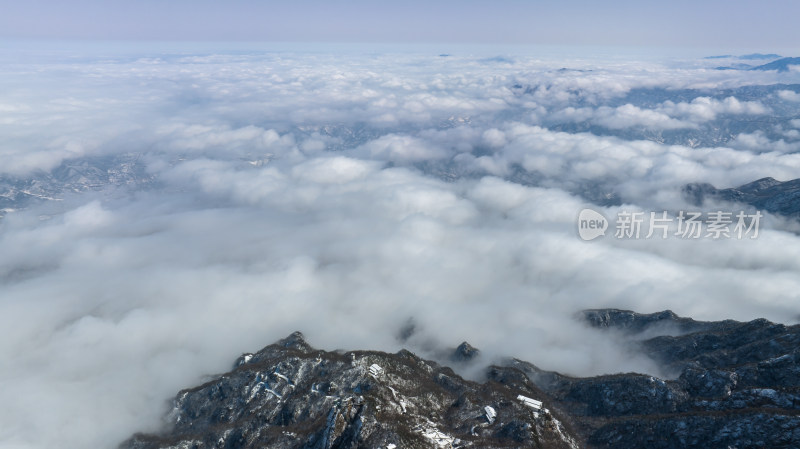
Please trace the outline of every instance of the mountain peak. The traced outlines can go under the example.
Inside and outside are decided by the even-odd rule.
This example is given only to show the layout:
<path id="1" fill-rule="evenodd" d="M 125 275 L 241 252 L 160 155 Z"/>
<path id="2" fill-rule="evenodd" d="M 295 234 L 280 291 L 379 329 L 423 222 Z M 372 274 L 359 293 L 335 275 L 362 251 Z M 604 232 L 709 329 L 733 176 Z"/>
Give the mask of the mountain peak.
<path id="1" fill-rule="evenodd" d="M 464 362 L 471 361 L 475 359 L 480 356 L 480 350 L 472 346 L 468 342 L 464 341 L 453 352 L 450 357 L 451 360 L 457 362 Z"/>
<path id="2" fill-rule="evenodd" d="M 291 334 L 285 338 L 280 340 L 277 344 L 278 345 L 288 349 L 293 349 L 298 350 L 304 352 L 308 352 L 314 350 L 307 342 L 303 333 L 299 331 L 296 331 Z"/>

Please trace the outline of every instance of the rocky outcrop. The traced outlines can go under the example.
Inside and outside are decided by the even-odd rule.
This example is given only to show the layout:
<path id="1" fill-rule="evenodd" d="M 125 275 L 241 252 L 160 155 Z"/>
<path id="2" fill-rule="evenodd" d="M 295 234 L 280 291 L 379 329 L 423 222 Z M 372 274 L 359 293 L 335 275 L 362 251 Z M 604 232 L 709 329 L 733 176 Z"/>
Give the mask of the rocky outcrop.
<path id="1" fill-rule="evenodd" d="M 328 352 L 312 348 L 298 332 L 258 352 L 240 356 L 232 370 L 201 386 L 179 392 L 169 419 L 169 429 L 160 435 L 136 435 L 122 445 L 124 449 L 205 448 L 474 448 L 527 447 L 538 448 L 800 448 L 800 326 L 788 326 L 763 320 L 704 322 L 680 317 L 670 311 L 646 314 L 614 309 L 582 311 L 580 318 L 599 332 L 615 332 L 628 338 L 632 351 L 641 351 L 676 375 L 664 379 L 632 372 L 581 379 L 543 370 L 528 362 L 513 359 L 487 368 L 484 382 L 467 381 L 448 368 L 403 351 L 393 354 L 366 351 Z M 443 359 L 456 363 L 473 363 L 480 351 L 465 342 Z"/>
<path id="2" fill-rule="evenodd" d="M 629 336 L 633 349 L 644 352 L 668 370 L 679 374 L 673 379 L 666 380 L 634 373 L 588 378 L 574 378 L 542 370 L 529 363 L 515 360 L 507 364 L 524 372 L 531 381 L 546 392 L 560 409 L 571 415 L 579 437 L 585 439 L 589 447 L 628 448 L 742 448 L 749 447 L 800 448 L 800 326 L 787 326 L 760 319 L 745 323 L 733 321 L 701 322 L 679 317 L 670 311 L 648 314 L 612 309 L 586 311 L 581 314 L 589 324 L 604 331 L 617 331 Z M 671 334 L 646 337 L 659 331 Z"/>
<path id="3" fill-rule="evenodd" d="M 800 178 L 783 182 L 767 177 L 735 188 L 719 189 L 710 184 L 700 183 L 689 184 L 683 187 L 683 196 L 694 205 L 701 206 L 706 199 L 746 204 L 754 207 L 759 210 L 767 211 L 771 213 L 800 219 Z"/>
<path id="4" fill-rule="evenodd" d="M 421 359 L 407 351 L 391 354 L 376 352 L 326 352 L 312 348 L 298 332 L 254 354 L 245 354 L 238 359 L 233 370 L 201 386 L 180 392 L 174 402 L 169 431 L 160 435 L 136 435 L 121 446 L 128 449 L 173 448 L 410 448 L 454 447 L 493 448 L 507 447 L 562 448 L 578 447 L 555 411 L 547 410 L 548 398 L 529 381 L 513 384 L 491 381 L 479 384 L 465 380 L 449 369 Z M 465 343 L 457 353 L 466 356 L 476 351 Z M 545 402 L 540 408 L 532 407 L 520 398 Z M 517 371 L 512 368 L 496 368 L 501 371 Z"/>

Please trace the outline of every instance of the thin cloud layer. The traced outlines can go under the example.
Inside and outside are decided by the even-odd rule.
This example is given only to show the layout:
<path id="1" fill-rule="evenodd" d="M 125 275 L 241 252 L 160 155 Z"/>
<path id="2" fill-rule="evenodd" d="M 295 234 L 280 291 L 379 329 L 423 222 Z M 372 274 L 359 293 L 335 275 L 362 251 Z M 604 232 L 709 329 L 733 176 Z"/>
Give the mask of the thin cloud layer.
<path id="1" fill-rule="evenodd" d="M 0 441 L 5 448 L 111 447 L 133 432 L 158 428 L 169 396 L 209 374 L 226 371 L 238 353 L 255 350 L 298 329 L 317 347 L 397 350 L 405 346 L 430 357 L 467 339 L 488 357 L 517 356 L 545 368 L 581 375 L 633 370 L 666 376 L 657 365 L 627 350 L 622 341 L 590 331 L 572 317 L 583 308 L 618 307 L 647 312 L 668 309 L 699 319 L 796 319 L 800 241 L 779 218 L 767 216 L 757 240 L 603 239 L 588 244 L 577 237 L 576 217 L 593 193 L 612 193 L 618 201 L 593 206 L 609 218 L 624 210 L 677 210 L 689 207 L 679 191 L 688 182 L 708 182 L 723 188 L 765 177 L 798 178 L 800 158 L 793 146 L 797 102 L 786 92 L 773 95 L 770 103 L 721 94 L 716 90 L 789 81 L 791 74 L 715 71 L 691 65 L 526 57 L 491 59 L 481 56 L 377 55 L 261 52 L 249 54 L 150 54 L 118 59 L 47 60 L 6 66 L 1 74 L 0 129 L 9 138 L 0 145 L 2 182 L 34 193 L 39 183 L 75 186 L 5 214 L 0 223 L 0 324 L 7 332 L 1 341 L 0 392 Z M 637 126 L 651 131 L 690 128 L 730 115 L 779 117 L 783 141 L 758 133 L 738 133 L 730 145 L 693 147 L 588 130 L 559 131 L 553 121 L 588 121 L 615 131 Z M 632 91 L 702 89 L 712 94 L 646 105 L 627 102 Z M 396 336 L 411 319 L 417 332 L 402 344 Z M 100 173 L 113 183 L 91 184 Z"/>

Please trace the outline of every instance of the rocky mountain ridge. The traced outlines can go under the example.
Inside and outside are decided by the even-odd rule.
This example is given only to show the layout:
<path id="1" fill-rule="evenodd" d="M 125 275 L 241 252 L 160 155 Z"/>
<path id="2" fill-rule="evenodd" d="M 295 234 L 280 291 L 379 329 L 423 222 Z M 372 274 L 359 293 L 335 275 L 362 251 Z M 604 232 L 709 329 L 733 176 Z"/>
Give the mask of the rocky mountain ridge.
<path id="1" fill-rule="evenodd" d="M 695 205 L 700 206 L 708 199 L 749 205 L 758 209 L 789 217 L 800 218 L 800 179 L 796 179 L 782 182 L 770 177 L 766 177 L 735 188 L 719 189 L 710 184 L 704 183 L 695 183 L 686 185 L 683 189 L 684 197 Z"/>
<path id="2" fill-rule="evenodd" d="M 237 361 L 233 370 L 203 385 L 179 392 L 169 419 L 173 428 L 164 435 L 137 435 L 123 444 L 124 448 L 344 448 L 495 448 L 518 447 L 578 448 L 556 411 L 549 411 L 539 399 L 543 394 L 530 382 L 511 385 L 490 381 L 482 384 L 464 380 L 450 369 L 422 359 L 407 351 L 392 354 L 368 351 L 330 352 L 313 349 L 298 332 L 254 354 L 244 354 Z M 496 368 L 502 371 L 514 368 Z"/>
<path id="3" fill-rule="evenodd" d="M 205 384 L 179 393 L 169 418 L 171 428 L 161 435 L 136 435 L 121 446 L 126 449 L 177 448 L 467 448 L 531 447 L 536 448 L 800 448 L 800 327 L 773 323 L 766 320 L 703 322 L 677 316 L 671 311 L 643 314 L 617 309 L 584 310 L 578 317 L 599 332 L 614 332 L 626 337 L 632 351 L 643 352 L 675 376 L 664 379 L 631 372 L 582 379 L 544 370 L 526 361 L 509 359 L 487 368 L 483 382 L 466 381 L 449 368 L 422 359 L 405 350 L 395 354 L 368 351 L 328 352 L 312 348 L 298 332 L 256 353 L 240 356 L 233 370 Z M 478 350 L 464 342 L 448 360 L 467 364 Z"/>
<path id="4" fill-rule="evenodd" d="M 629 336 L 632 350 L 643 352 L 675 376 L 668 379 L 633 373 L 619 374 L 587 378 L 576 378 L 542 370 L 529 363 L 515 360 L 509 365 L 519 369 L 552 398 L 554 404 L 576 423 L 577 437 L 589 447 L 636 448 L 800 448 L 800 325 L 788 326 L 761 319 L 745 322 L 732 321 L 704 322 L 680 317 L 670 311 L 649 314 L 613 309 L 585 310 L 581 315 L 589 324 L 605 332 L 616 332 Z"/>

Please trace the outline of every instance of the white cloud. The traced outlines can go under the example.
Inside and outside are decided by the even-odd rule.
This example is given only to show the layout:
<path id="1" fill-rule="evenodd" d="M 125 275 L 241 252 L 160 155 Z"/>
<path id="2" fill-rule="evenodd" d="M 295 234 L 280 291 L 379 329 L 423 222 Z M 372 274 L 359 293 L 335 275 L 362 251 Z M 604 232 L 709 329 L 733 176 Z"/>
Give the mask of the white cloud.
<path id="1" fill-rule="evenodd" d="M 602 106 L 595 109 L 587 107 L 580 108 L 568 107 L 558 111 L 549 118 L 556 121 L 579 122 L 587 121 L 611 129 L 622 129 L 638 127 L 642 127 L 654 130 L 664 130 L 688 128 L 697 128 L 700 124 L 716 119 L 719 115 L 734 114 L 763 115 L 770 111 L 758 101 L 740 101 L 734 97 L 728 97 L 723 100 L 718 100 L 707 97 L 699 97 L 689 102 L 678 102 L 666 101 L 652 109 L 644 109 L 631 104 L 614 107 Z"/>
<path id="2" fill-rule="evenodd" d="M 795 102 L 800 102 L 800 93 L 795 92 L 795 91 L 786 90 L 782 90 L 777 92 L 778 97 L 786 101 Z"/>
<path id="3" fill-rule="evenodd" d="M 317 158 L 296 166 L 292 170 L 293 175 L 302 179 L 324 184 L 339 184 L 351 182 L 358 179 L 362 179 L 377 168 L 376 164 L 345 157 L 333 157 L 329 158 Z"/>
<path id="4" fill-rule="evenodd" d="M 503 146 L 507 143 L 504 133 L 496 128 L 492 128 L 484 132 L 482 137 L 484 142 L 491 147 L 495 148 L 499 148 Z"/>
<path id="5" fill-rule="evenodd" d="M 690 127 L 723 114 L 764 114 L 770 111 L 759 102 L 704 98 L 652 107 L 603 105 L 639 87 L 713 88 L 774 81 L 777 74 L 674 69 L 649 63 L 574 61 L 585 72 L 556 70 L 565 62 L 520 58 L 502 66 L 479 63 L 474 57 L 448 58 L 446 65 L 425 55 L 335 56 L 286 54 L 167 56 L 160 61 L 84 62 L 42 70 L 43 85 L 7 69 L 0 73 L 2 85 L 30 85 L 30 89 L 0 89 L 0 103 L 27 106 L 0 109 L 2 173 L 24 176 L 79 157 L 136 153 L 156 181 L 144 190 L 72 193 L 60 200 L 6 215 L 0 223 L 0 327 L 7 331 L 0 343 L 0 403 L 0 445 L 23 448 L 112 446 L 135 431 L 157 429 L 165 399 L 210 373 L 225 371 L 240 352 L 252 351 L 299 328 L 320 347 L 399 350 L 394 334 L 409 316 L 415 317 L 421 332 L 407 344 L 424 353 L 427 343 L 452 346 L 466 339 L 491 355 L 515 355 L 547 368 L 580 375 L 634 369 L 658 374 L 658 367 L 572 320 L 573 312 L 588 307 L 625 307 L 647 312 L 668 308 L 701 319 L 765 317 L 784 321 L 797 305 L 800 239 L 767 226 L 757 242 L 603 241 L 587 244 L 577 239 L 574 220 L 585 201 L 569 192 L 611 186 L 631 207 L 684 208 L 679 188 L 687 182 L 709 182 L 725 188 L 766 176 L 789 180 L 800 170 L 800 157 L 758 133 L 740 135 L 730 148 L 691 148 L 581 133 L 556 132 L 537 124 L 541 120 L 590 121 L 615 129 L 638 126 L 664 130 Z M 531 92 L 512 87 L 517 79 L 531 83 Z M 609 217 L 622 207 L 603 208 Z"/>
<path id="6" fill-rule="evenodd" d="M 730 142 L 730 146 L 734 148 L 743 149 L 756 152 L 766 152 L 775 151 L 783 153 L 792 153 L 800 151 L 800 142 L 796 142 L 788 143 L 782 139 L 775 141 L 770 140 L 762 131 L 757 131 L 753 133 L 744 133 L 737 135 L 735 139 Z"/>
<path id="7" fill-rule="evenodd" d="M 755 101 L 740 101 L 734 97 L 728 97 L 721 101 L 707 97 L 698 97 L 689 102 L 685 102 L 675 103 L 670 101 L 666 101 L 657 109 L 669 115 L 683 117 L 691 120 L 694 122 L 703 122 L 716 119 L 718 115 L 729 114 L 737 114 L 760 115 L 768 113 L 769 109 L 759 102 Z"/>
<path id="8" fill-rule="evenodd" d="M 601 107 L 593 114 L 592 121 L 600 125 L 613 129 L 621 129 L 638 126 L 655 129 L 669 129 L 690 128 L 696 126 L 689 122 L 684 122 L 672 118 L 668 115 L 657 111 L 642 109 L 631 104 L 627 104 L 613 109 L 606 107 Z"/>
<path id="9" fill-rule="evenodd" d="M 420 139 L 411 136 L 403 135 L 390 134 L 371 141 L 356 149 L 357 153 L 364 153 L 369 157 L 398 162 L 408 162 L 440 159 L 448 156 L 446 151 Z"/>

